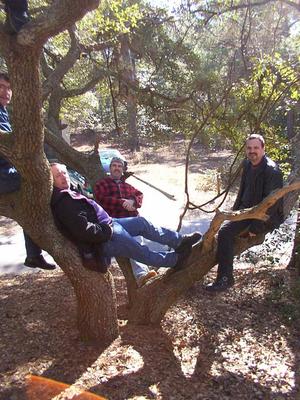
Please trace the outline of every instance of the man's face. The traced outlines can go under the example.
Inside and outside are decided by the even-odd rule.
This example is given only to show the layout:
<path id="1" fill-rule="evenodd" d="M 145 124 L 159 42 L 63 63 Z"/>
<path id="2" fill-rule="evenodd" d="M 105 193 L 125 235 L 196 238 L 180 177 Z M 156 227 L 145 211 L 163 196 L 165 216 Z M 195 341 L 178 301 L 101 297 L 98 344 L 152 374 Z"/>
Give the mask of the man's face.
<path id="1" fill-rule="evenodd" d="M 246 142 L 246 155 L 248 159 L 254 166 L 258 165 L 261 161 L 265 153 L 265 149 L 262 143 L 257 139 L 252 139 L 247 141 Z"/>
<path id="2" fill-rule="evenodd" d="M 122 163 L 117 161 L 113 161 L 110 166 L 110 173 L 112 178 L 115 179 L 120 179 L 123 173 L 123 165 Z"/>
<path id="3" fill-rule="evenodd" d="M 3 79 L 0 79 L 0 104 L 4 107 L 5 107 L 10 103 L 12 95 L 12 91 L 10 85 L 10 83 Z"/>
<path id="4" fill-rule="evenodd" d="M 65 166 L 63 165 L 55 165 L 51 166 L 51 168 L 52 173 L 53 177 L 53 182 L 54 186 L 60 189 L 69 189 L 70 187 L 70 180 L 68 172 Z"/>

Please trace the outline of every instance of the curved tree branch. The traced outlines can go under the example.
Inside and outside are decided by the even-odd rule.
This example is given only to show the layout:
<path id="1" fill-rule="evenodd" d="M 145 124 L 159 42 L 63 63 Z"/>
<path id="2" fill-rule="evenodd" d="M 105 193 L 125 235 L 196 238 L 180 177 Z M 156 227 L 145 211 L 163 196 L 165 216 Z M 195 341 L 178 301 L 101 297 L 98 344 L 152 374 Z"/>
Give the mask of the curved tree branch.
<path id="1" fill-rule="evenodd" d="M 17 42 L 23 46 L 43 45 L 49 37 L 57 34 L 73 24 L 84 16 L 87 12 L 91 11 L 99 6 L 99 0 L 55 0 L 48 9 L 46 13 L 41 15 L 35 19 L 24 25 L 24 26 L 17 35 Z"/>

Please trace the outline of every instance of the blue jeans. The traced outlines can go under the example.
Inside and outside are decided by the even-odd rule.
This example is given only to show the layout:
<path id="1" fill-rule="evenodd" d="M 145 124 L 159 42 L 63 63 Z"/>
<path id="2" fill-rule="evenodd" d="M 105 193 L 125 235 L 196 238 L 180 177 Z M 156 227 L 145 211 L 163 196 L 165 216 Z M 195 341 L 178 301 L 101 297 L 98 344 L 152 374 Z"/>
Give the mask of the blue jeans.
<path id="1" fill-rule="evenodd" d="M 4 170 L 4 171 L 0 169 L 0 195 L 14 192 L 20 189 L 20 184 L 21 180 L 20 175 L 14 167 L 13 167 L 8 170 Z M 27 256 L 28 257 L 35 257 L 41 255 L 41 250 L 31 239 L 27 234 L 23 231 Z"/>
<path id="2" fill-rule="evenodd" d="M 137 260 L 130 259 L 130 262 L 133 274 L 136 280 L 146 275 L 149 271 L 149 270 L 148 266 L 142 263 L 135 261 Z M 140 244 L 144 244 L 143 237 L 136 237 L 136 239 Z"/>
<path id="3" fill-rule="evenodd" d="M 178 247 L 182 240 L 182 236 L 177 232 L 160 227 L 156 227 L 142 217 L 133 217 L 129 218 L 113 218 L 113 234 L 111 240 L 103 244 L 102 250 L 105 257 L 125 257 L 133 259 L 144 264 L 156 267 L 174 267 L 178 259 L 178 254 L 174 251 L 163 251 L 157 252 L 151 251 L 148 247 L 137 242 L 137 240 L 133 237 L 141 236 L 152 241 L 168 246 L 174 249 Z"/>

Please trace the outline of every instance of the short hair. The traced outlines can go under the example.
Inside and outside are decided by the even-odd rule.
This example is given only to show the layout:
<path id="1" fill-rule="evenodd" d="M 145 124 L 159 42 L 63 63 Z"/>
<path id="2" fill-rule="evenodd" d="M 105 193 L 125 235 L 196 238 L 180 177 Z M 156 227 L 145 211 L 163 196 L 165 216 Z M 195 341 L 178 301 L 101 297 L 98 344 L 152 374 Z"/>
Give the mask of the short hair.
<path id="1" fill-rule="evenodd" d="M 9 83 L 10 83 L 9 75 L 8 74 L 4 72 L 0 72 L 0 80 L 4 80 Z"/>
<path id="2" fill-rule="evenodd" d="M 260 134 L 254 133 L 252 134 L 247 137 L 246 142 L 250 140 L 254 140 L 255 139 L 259 140 L 263 148 L 265 147 L 265 141 L 262 135 Z"/>

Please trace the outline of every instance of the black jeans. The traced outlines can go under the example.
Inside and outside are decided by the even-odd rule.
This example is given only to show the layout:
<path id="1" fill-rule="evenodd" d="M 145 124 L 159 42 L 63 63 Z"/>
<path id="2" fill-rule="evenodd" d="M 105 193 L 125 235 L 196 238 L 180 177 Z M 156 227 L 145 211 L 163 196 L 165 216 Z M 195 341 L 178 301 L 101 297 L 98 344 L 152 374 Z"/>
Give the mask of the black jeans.
<path id="1" fill-rule="evenodd" d="M 221 277 L 226 276 L 230 278 L 233 276 L 233 269 L 234 247 L 234 241 L 237 236 L 248 229 L 253 220 L 249 220 L 233 221 L 226 222 L 219 231 L 218 235 L 217 256 L 218 266 L 217 279 Z M 267 232 L 267 229 L 263 229 L 261 233 Z"/>
<path id="2" fill-rule="evenodd" d="M 13 167 L 8 171 L 0 171 L 0 195 L 17 191 L 20 187 L 20 175 Z M 25 245 L 27 257 L 35 257 L 41 255 L 41 250 L 23 230 L 24 235 Z"/>

